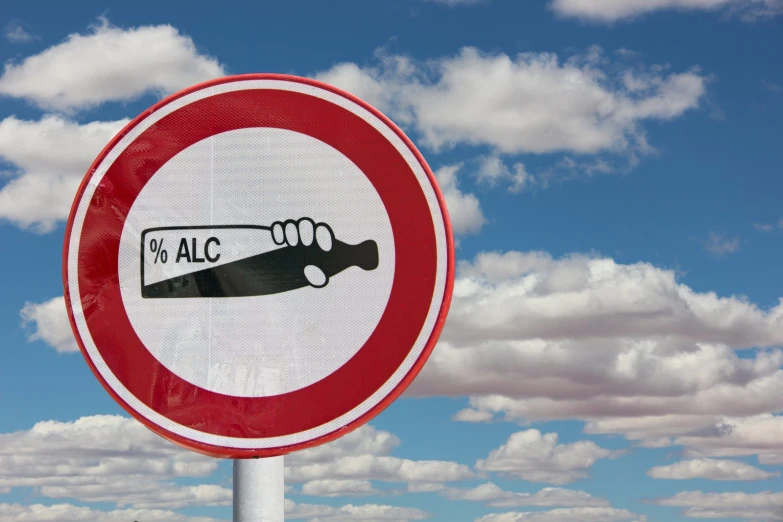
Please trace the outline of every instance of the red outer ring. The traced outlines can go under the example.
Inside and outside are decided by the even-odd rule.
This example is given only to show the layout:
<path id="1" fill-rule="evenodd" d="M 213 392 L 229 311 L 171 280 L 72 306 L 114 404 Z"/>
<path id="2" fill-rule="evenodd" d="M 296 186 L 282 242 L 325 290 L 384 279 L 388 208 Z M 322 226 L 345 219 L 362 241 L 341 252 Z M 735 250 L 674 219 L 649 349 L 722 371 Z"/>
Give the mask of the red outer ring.
<path id="1" fill-rule="evenodd" d="M 92 197 L 83 197 L 80 207 L 87 210 L 81 223 L 77 265 L 81 306 L 89 335 L 96 340 L 99 356 L 128 392 L 149 408 L 177 424 L 207 434 L 245 439 L 290 436 L 319 427 L 355 409 L 385 384 L 408 356 L 421 331 L 432 304 L 438 267 L 434 222 L 427 200 L 410 166 L 394 145 L 364 119 L 337 104 L 312 95 L 273 88 L 257 89 L 251 87 L 204 97 L 171 112 L 138 134 L 110 164 L 106 158 L 99 168 L 107 168 Z M 395 248 L 395 273 L 390 295 L 379 322 L 359 350 L 338 368 L 309 385 L 271 397 L 239 397 L 206 389 L 178 376 L 156 358 L 140 338 L 126 310 L 117 270 L 123 231 L 128 225 L 129 214 L 142 190 L 168 162 L 189 146 L 225 132 L 256 127 L 286 129 L 311 137 L 338 150 L 360 169 L 381 199 L 390 219 L 395 244 L 406 248 Z M 176 176 L 184 184 L 189 182 L 186 172 Z M 213 87 L 194 94 L 209 94 Z"/>
<path id="2" fill-rule="evenodd" d="M 455 264 L 453 239 L 451 225 L 445 201 L 432 172 L 415 146 L 395 124 L 379 111 L 365 102 L 350 94 L 322 82 L 288 75 L 268 74 L 248 74 L 221 78 L 198 84 L 165 98 L 132 120 L 104 148 L 88 170 L 75 196 L 66 227 L 63 257 L 63 278 L 66 306 L 71 326 L 78 344 L 90 368 L 108 393 L 130 414 L 150 429 L 167 439 L 189 449 L 215 457 L 234 458 L 262 457 L 279 455 L 329 442 L 359 427 L 381 412 L 405 390 L 422 368 L 432 351 L 442 330 L 452 297 Z M 229 448 L 199 442 L 173 433 L 151 422 L 125 403 L 105 381 L 95 366 L 86 350 L 75 323 L 70 297 L 68 278 L 68 251 L 75 214 L 90 178 L 108 153 L 129 131 L 145 118 L 162 107 L 181 97 L 205 88 L 225 83 L 246 80 L 279 80 L 309 85 L 338 94 L 369 111 L 397 134 L 414 155 L 426 174 L 436 194 L 446 230 L 447 270 L 443 300 L 432 332 L 422 352 L 410 370 L 397 386 L 382 400 L 367 412 L 345 426 L 322 436 L 300 443 L 275 448 L 255 449 Z"/>

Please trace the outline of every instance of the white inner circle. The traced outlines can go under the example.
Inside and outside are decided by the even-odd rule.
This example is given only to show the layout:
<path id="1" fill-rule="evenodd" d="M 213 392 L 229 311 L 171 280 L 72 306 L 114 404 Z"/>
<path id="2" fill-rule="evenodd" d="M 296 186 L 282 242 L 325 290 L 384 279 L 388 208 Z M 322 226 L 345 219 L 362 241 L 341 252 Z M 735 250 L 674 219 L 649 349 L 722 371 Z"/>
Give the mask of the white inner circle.
<path id="1" fill-rule="evenodd" d="M 394 275 L 394 243 L 391 225 L 382 200 L 361 170 L 339 151 L 310 136 L 283 129 L 251 128 L 222 133 L 194 144 L 173 157 L 145 185 L 128 214 L 121 238 L 118 270 L 123 301 L 129 318 L 142 343 L 167 369 L 193 384 L 224 395 L 259 397 L 294 391 L 319 381 L 347 362 L 364 344 L 378 324 L 388 302 Z M 266 250 L 286 247 L 273 244 L 271 232 L 213 229 L 200 232 L 181 230 L 149 232 L 143 248 L 141 244 L 142 230 L 159 227 L 244 225 L 272 226 L 274 222 L 297 221 L 304 216 L 331 227 L 335 240 L 354 245 L 371 239 L 377 243 L 379 263 L 377 269 L 366 271 L 354 265 L 331 277 L 324 288 L 306 287 L 267 296 L 204 298 L 143 298 L 141 294 L 140 250 L 144 248 L 147 283 L 209 266 L 188 263 L 183 255 L 177 264 L 179 242 L 184 238 L 191 251 L 194 238 L 198 255 L 203 257 L 204 237 L 217 237 L 221 244 L 212 243 L 209 252 L 223 255 L 219 263 L 229 261 L 232 247 L 243 251 L 239 259 L 257 247 Z M 160 258 L 165 248 L 165 265 Z"/>

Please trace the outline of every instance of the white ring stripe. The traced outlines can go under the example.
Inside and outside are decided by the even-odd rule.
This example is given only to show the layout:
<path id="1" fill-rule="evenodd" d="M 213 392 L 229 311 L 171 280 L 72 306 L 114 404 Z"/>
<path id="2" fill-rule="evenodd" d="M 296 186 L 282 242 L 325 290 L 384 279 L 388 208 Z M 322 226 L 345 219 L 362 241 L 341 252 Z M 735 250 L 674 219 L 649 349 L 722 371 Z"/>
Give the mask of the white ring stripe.
<path id="1" fill-rule="evenodd" d="M 333 432 L 349 424 L 369 411 L 384 399 L 404 378 L 418 359 L 432 334 L 445 294 L 447 270 L 447 245 L 445 225 L 437 196 L 426 174 L 413 153 L 392 129 L 366 109 L 341 95 L 310 85 L 282 80 L 245 80 L 220 84 L 199 90 L 170 102 L 141 121 L 111 149 L 92 175 L 79 202 L 73 221 L 68 252 L 68 278 L 72 312 L 83 344 L 97 370 L 112 389 L 135 411 L 156 425 L 179 436 L 201 443 L 237 449 L 266 449 L 302 443 Z M 436 241 L 437 269 L 433 298 L 423 327 L 413 347 L 401 365 L 377 391 L 354 409 L 331 421 L 306 431 L 271 438 L 237 438 L 206 433 L 178 424 L 149 408 L 128 391 L 110 370 L 101 356 L 88 329 L 81 305 L 77 271 L 79 246 L 82 228 L 88 207 L 97 186 L 109 168 L 121 153 L 141 134 L 157 121 L 186 105 L 213 95 L 248 89 L 274 89 L 302 93 L 331 102 L 355 114 L 371 125 L 392 143 L 413 171 L 425 195 L 433 220 Z"/>

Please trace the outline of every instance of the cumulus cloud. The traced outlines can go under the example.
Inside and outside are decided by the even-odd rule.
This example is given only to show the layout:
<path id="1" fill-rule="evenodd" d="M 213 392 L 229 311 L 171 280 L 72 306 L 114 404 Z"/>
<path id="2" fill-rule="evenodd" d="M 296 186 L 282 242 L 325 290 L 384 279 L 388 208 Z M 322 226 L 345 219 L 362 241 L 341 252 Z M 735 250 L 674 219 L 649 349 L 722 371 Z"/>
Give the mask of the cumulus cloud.
<path id="1" fill-rule="evenodd" d="M 378 52 L 376 65 L 364 67 L 351 63 L 341 63 L 315 77 L 364 98 L 402 123 L 418 130 L 425 145 L 435 150 L 459 144 L 486 145 L 501 153 L 542 153 L 560 151 L 583 153 L 613 152 L 642 153 L 651 151 L 642 126 L 647 121 L 674 119 L 699 106 L 706 90 L 706 78 L 697 69 L 671 74 L 659 66 L 642 71 L 618 70 L 597 47 L 563 61 L 553 53 L 487 54 L 467 46 L 457 54 L 421 63 L 408 57 Z M 633 76 L 634 83 L 623 80 Z"/>
<path id="2" fill-rule="evenodd" d="M 34 488 L 42 495 L 53 498 L 73 498 L 87 501 L 113 503 L 118 506 L 149 507 L 179 507 L 197 505 L 224 505 L 230 502 L 231 491 L 215 485 L 182 486 L 168 481 L 177 477 L 204 477 L 214 472 L 219 464 L 216 460 L 183 449 L 154 434 L 135 420 L 117 416 L 94 416 L 81 418 L 73 422 L 46 421 L 37 423 L 31 430 L 0 434 L 0 488 Z"/>
<path id="3" fill-rule="evenodd" d="M 15 488 L 33 488 L 41 495 L 52 498 L 70 498 L 88 502 L 112 503 L 119 507 L 131 506 L 140 509 L 227 505 L 231 502 L 232 490 L 214 484 L 182 485 L 172 482 L 179 477 L 207 477 L 217 469 L 218 461 L 183 449 L 154 434 L 135 420 L 118 416 L 92 416 L 69 422 L 49 421 L 37 423 L 31 430 L 0 434 L 0 491 L 7 492 Z M 333 442 L 289 455 L 286 459 L 287 482 L 302 483 L 301 494 L 328 497 L 380 494 L 369 481 L 374 480 L 408 483 L 410 491 L 434 491 L 444 488 L 444 483 L 472 478 L 474 474 L 468 466 L 449 461 L 417 461 L 385 455 L 399 444 L 399 439 L 390 433 L 366 425 Z M 338 520 L 342 512 L 327 511 L 333 517 L 323 520 Z"/>
<path id="4" fill-rule="evenodd" d="M 446 203 L 454 234 L 477 234 L 486 221 L 481 209 L 479 201 L 474 194 L 464 193 L 459 189 L 457 182 L 457 175 L 460 165 L 443 167 L 434 173 Z"/>
<path id="5" fill-rule="evenodd" d="M 768 472 L 740 461 L 716 459 L 691 459 L 664 466 L 656 466 L 647 471 L 647 475 L 653 478 L 664 479 L 674 479 L 681 480 L 699 478 L 714 480 L 739 480 L 744 481 L 763 480 L 780 476 L 780 474 Z"/>
<path id="6" fill-rule="evenodd" d="M 783 520 L 783 492 L 774 492 L 766 491 L 758 493 L 733 492 L 715 493 L 704 493 L 700 491 L 686 491 L 678 493 L 672 497 L 657 499 L 653 503 L 666 506 L 676 506 L 688 508 L 684 513 L 685 516 L 693 518 L 728 518 L 732 519 L 739 518 L 747 520 Z"/>
<path id="7" fill-rule="evenodd" d="M 132 99 L 147 93 L 166 94 L 207 79 L 223 76 L 223 67 L 213 59 L 199 53 L 192 40 L 169 25 L 145 26 L 128 29 L 117 28 L 103 20 L 87 34 L 72 34 L 63 42 L 18 63 L 7 62 L 0 78 L 0 95 L 24 98 L 45 109 L 69 113 L 111 101 Z M 0 191 L 0 218 L 39 232 L 50 232 L 58 222 L 66 218 L 79 183 L 97 154 L 129 120 L 83 123 L 48 114 L 39 121 L 27 121 L 11 116 L 0 121 L 0 159 L 10 164 L 13 169 L 4 173 L 9 179 Z"/>
<path id="8" fill-rule="evenodd" d="M 572 17 L 586 20 L 611 23 L 621 20 L 630 20 L 649 13 L 666 10 L 691 11 L 712 11 L 725 10 L 729 13 L 737 14 L 745 20 L 752 20 L 763 17 L 774 16 L 783 13 L 783 1 L 779 0 L 552 0 L 550 5 L 554 12 L 562 16 Z"/>
<path id="9" fill-rule="evenodd" d="M 63 353 L 79 351 L 68 318 L 63 295 L 40 303 L 26 303 L 20 314 L 25 326 L 35 323 L 35 330 L 27 337 L 31 341 L 41 340 L 53 347 L 57 351 Z"/>
<path id="10" fill-rule="evenodd" d="M 388 456 L 361 455 L 344 457 L 327 462 L 286 467 L 286 480 L 295 483 L 322 479 L 361 480 L 379 480 L 393 482 L 419 482 L 432 483 L 456 481 L 468 479 L 474 476 L 470 468 L 464 465 L 448 461 L 427 460 L 418 461 Z"/>
<path id="11" fill-rule="evenodd" d="M 408 393 L 421 396 L 470 396 L 469 407 L 455 415 L 457 420 L 486 423 L 500 414 L 506 419 L 524 424 L 535 420 L 586 419 L 586 431 L 595 434 L 621 434 L 644 445 L 684 444 L 695 449 L 713 443 L 722 448 L 735 443 L 743 455 L 759 453 L 783 454 L 783 448 L 772 441 L 749 443 L 747 432 L 763 438 L 761 424 L 778 421 L 755 416 L 783 410 L 783 353 L 776 347 L 783 343 L 783 305 L 764 310 L 743 298 L 696 292 L 678 280 L 674 272 L 645 263 L 624 265 L 607 258 L 577 255 L 555 259 L 541 252 L 484 253 L 459 264 L 450 314 L 441 341 Z M 744 347 L 758 347 L 741 358 L 734 349 Z"/>
<path id="12" fill-rule="evenodd" d="M 597 460 L 617 456 L 618 454 L 600 447 L 591 441 L 580 441 L 568 444 L 558 444 L 558 435 L 554 433 L 542 434 L 539 430 L 532 429 L 512 434 L 505 444 L 490 452 L 489 457 L 476 461 L 476 469 L 480 471 L 496 472 L 506 476 L 514 477 L 533 482 L 543 482 L 555 484 L 565 484 L 587 477 L 587 471 Z"/>
<path id="13" fill-rule="evenodd" d="M 379 494 L 380 492 L 373 487 L 370 481 L 366 480 L 344 480 L 322 479 L 304 483 L 301 488 L 301 493 L 305 495 L 328 497 L 357 496 L 362 496 Z"/>
<path id="14" fill-rule="evenodd" d="M 95 480 L 89 481 L 75 480 L 65 486 L 44 486 L 39 489 L 42 495 L 52 498 L 77 498 L 83 502 L 112 503 L 119 507 L 131 506 L 141 509 L 168 508 L 173 509 L 196 506 L 226 506 L 232 503 L 232 490 L 218 485 L 204 484 L 193 486 L 186 486 L 170 483 L 162 483 L 154 480 L 150 481 L 148 475 L 132 475 L 128 477 L 119 477 L 108 480 Z"/>
<path id="15" fill-rule="evenodd" d="M 0 190 L 0 219 L 8 220 L 23 228 L 31 228 L 37 232 L 50 232 L 58 222 L 66 219 L 77 189 L 88 168 L 102 149 L 129 120 L 122 120 L 82 124 L 57 116 L 46 116 L 37 121 L 21 120 L 11 116 L 0 121 L 0 160 L 4 160 L 13 166 L 13 170 L 4 173 L 9 179 Z"/>
<path id="16" fill-rule="evenodd" d="M 609 501 L 594 497 L 585 492 L 555 487 L 544 488 L 534 493 L 521 493 L 504 490 L 492 482 L 488 482 L 471 489 L 447 488 L 441 494 L 451 500 L 464 500 L 481 502 L 490 507 L 515 507 L 526 506 L 549 507 L 561 506 L 566 507 L 609 507 Z"/>
<path id="17" fill-rule="evenodd" d="M 478 181 L 486 184 L 491 187 L 499 185 L 505 185 L 509 193 L 518 193 L 524 190 L 541 189 L 547 189 L 565 182 L 581 179 L 588 179 L 597 175 L 629 173 L 639 162 L 635 154 L 630 154 L 625 162 L 619 163 L 609 160 L 604 157 L 598 157 L 587 160 L 577 160 L 570 156 L 565 156 L 555 163 L 532 172 L 527 169 L 523 162 L 508 162 L 504 160 L 497 154 L 479 157 Z"/>
<path id="18" fill-rule="evenodd" d="M 126 522 L 136 520 L 147 522 L 229 522 L 210 517 L 188 516 L 168 510 L 146 509 L 129 509 L 106 511 L 68 504 L 40 505 L 0 504 L 0 519 L 7 522 L 111 522 Z M 286 499 L 285 504 L 286 519 L 319 522 L 357 521 L 372 522 L 406 522 L 430 518 L 430 514 L 420 509 L 376 504 L 356 505 L 351 504 L 339 507 L 309 504 L 298 504 Z"/>
<path id="19" fill-rule="evenodd" d="M 6 522 L 124 522 L 136 520 L 141 520 L 145 522 L 225 522 L 210 517 L 188 516 L 165 510 L 131 509 L 108 511 L 101 511 L 86 507 L 68 504 L 40 505 L 42 504 L 27 505 L 0 503 L 0 519 Z"/>
<path id="20" fill-rule="evenodd" d="M 449 322 L 442 338 L 451 343 L 461 345 L 482 341 L 543 339 L 590 339 L 666 337 L 689 342 L 726 343 L 736 346 L 774 346 L 783 344 L 783 303 L 765 312 L 742 298 L 718 296 L 714 293 L 700 293 L 677 281 L 675 271 L 658 268 L 648 263 L 620 264 L 611 259 L 577 254 L 555 259 L 545 252 L 511 252 L 501 253 L 480 253 L 474 261 L 460 261 Z"/>
<path id="21" fill-rule="evenodd" d="M 386 521 L 405 522 L 430 518 L 430 514 L 422 510 L 412 508 L 374 504 L 356 505 L 351 504 L 340 507 L 335 507 L 323 505 L 303 504 L 297 504 L 287 499 L 285 503 L 285 511 L 286 519 L 304 519 L 316 522 L 362 521 L 371 522 L 382 522 Z"/>
<path id="22" fill-rule="evenodd" d="M 726 347 L 660 344 L 655 342 L 596 341 L 592 342 L 549 342 L 541 340 L 504 343 L 485 343 L 473 348 L 463 348 L 441 343 L 427 378 L 414 390 L 420 394 L 457 396 L 471 393 L 470 408 L 459 415 L 459 420 L 489 421 L 497 413 L 504 413 L 506 420 L 527 421 L 577 418 L 589 420 L 585 431 L 596 434 L 624 433 L 632 439 L 681 433 L 686 429 L 694 430 L 712 425 L 728 414 L 735 417 L 781 410 L 782 400 L 777 393 L 783 389 L 782 354 L 778 351 L 760 354 L 753 358 L 739 358 L 734 351 Z M 465 378 L 465 382 L 451 383 L 443 379 L 450 374 L 452 379 Z"/>
<path id="23" fill-rule="evenodd" d="M 292 453 L 286 456 L 285 461 L 286 465 L 300 465 L 331 462 L 341 458 L 351 456 L 370 455 L 381 456 L 390 454 L 392 450 L 400 444 L 399 438 L 389 432 L 377 429 L 370 425 L 365 425 L 329 443 Z"/>
<path id="24" fill-rule="evenodd" d="M 125 29 L 115 27 L 103 19 L 86 34 L 71 34 L 64 41 L 18 63 L 7 62 L 0 80 L 0 94 L 27 99 L 44 109 L 68 112 L 93 107 L 107 101 L 130 100 L 150 92 L 158 94 L 170 93 L 199 82 L 224 75 L 224 69 L 215 59 L 200 53 L 191 38 L 169 25 L 147 26 Z"/>
<path id="25" fill-rule="evenodd" d="M 508 192 L 516 193 L 533 185 L 537 181 L 527 171 L 524 164 L 520 162 L 516 162 L 509 168 L 497 153 L 492 155 L 481 157 L 477 176 L 478 180 L 491 186 L 495 186 L 500 182 L 504 182 L 508 183 Z"/>
<path id="26" fill-rule="evenodd" d="M 757 415 L 738 418 L 723 417 L 718 419 L 711 425 L 700 430 L 693 430 L 687 431 L 674 439 L 673 443 L 686 447 L 686 456 L 695 457 L 731 457 L 757 455 L 762 464 L 780 464 L 783 460 L 783 416 L 766 413 Z M 769 410 L 776 411 L 780 408 L 773 407 Z"/>
<path id="27" fill-rule="evenodd" d="M 575 508 L 560 508 L 546 511 L 528 512 L 514 512 L 486 515 L 476 519 L 475 522 L 622 522 L 627 521 L 646 522 L 646 517 L 636 515 L 627 510 L 608 507 L 577 507 Z"/>
<path id="28" fill-rule="evenodd" d="M 473 478 L 474 474 L 468 466 L 448 461 L 419 461 L 390 456 L 393 449 L 399 445 L 399 439 L 391 433 L 366 425 L 346 435 L 327 444 L 286 455 L 286 481 L 290 483 L 303 483 L 301 489 L 302 494 L 327 497 L 346 496 L 362 496 L 380 493 L 372 486 L 372 480 L 407 483 L 408 492 L 435 491 L 443 489 L 445 483 Z"/>

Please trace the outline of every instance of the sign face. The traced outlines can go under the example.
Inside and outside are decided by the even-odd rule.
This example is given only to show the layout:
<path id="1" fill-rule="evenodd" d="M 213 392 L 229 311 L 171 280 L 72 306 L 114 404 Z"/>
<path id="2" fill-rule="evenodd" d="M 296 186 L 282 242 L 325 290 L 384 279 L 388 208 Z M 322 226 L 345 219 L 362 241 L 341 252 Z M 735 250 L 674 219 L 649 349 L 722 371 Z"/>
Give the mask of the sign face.
<path id="1" fill-rule="evenodd" d="M 94 162 L 77 193 L 67 226 L 64 259 L 64 280 L 69 319 L 83 354 L 101 383 L 128 412 L 160 435 L 191 449 L 217 457 L 273 456 L 327 442 L 367 422 L 400 395 L 423 366 L 443 326 L 451 296 L 454 267 L 453 239 L 444 201 L 425 161 L 404 134 L 380 112 L 354 97 L 320 82 L 282 75 L 242 75 L 208 82 L 170 96 L 134 120 L 114 138 Z"/>

